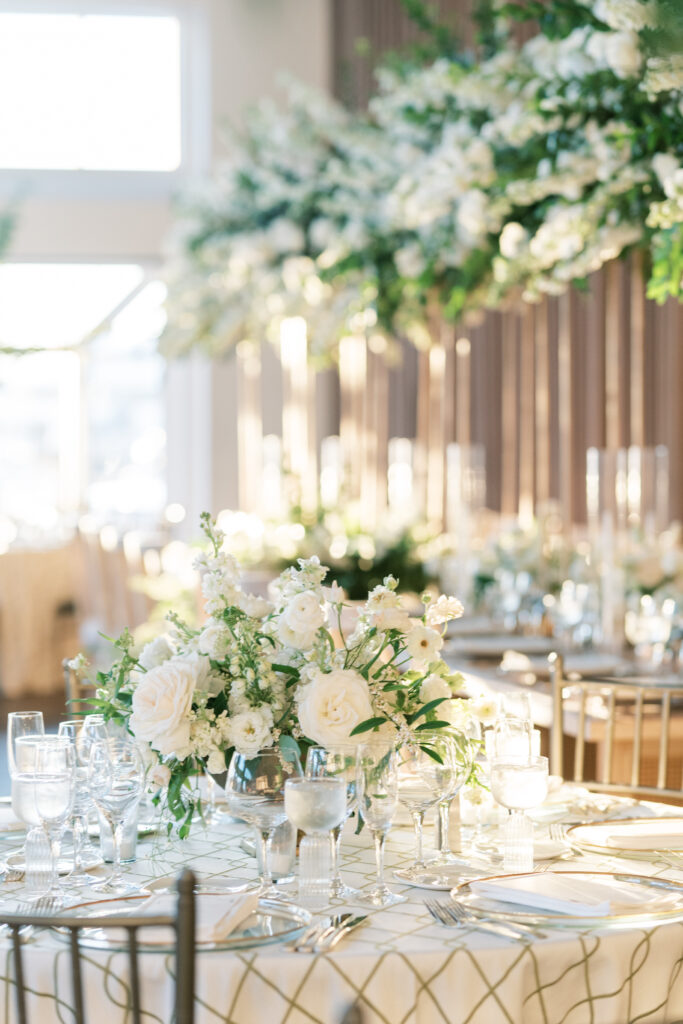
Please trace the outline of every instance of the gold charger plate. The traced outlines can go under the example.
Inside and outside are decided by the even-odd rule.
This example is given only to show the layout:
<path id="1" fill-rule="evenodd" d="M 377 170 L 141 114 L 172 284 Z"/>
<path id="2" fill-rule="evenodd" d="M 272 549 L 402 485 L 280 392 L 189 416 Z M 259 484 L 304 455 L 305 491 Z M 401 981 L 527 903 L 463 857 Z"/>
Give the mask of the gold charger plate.
<path id="1" fill-rule="evenodd" d="M 547 911 L 509 902 L 495 901 L 492 897 L 478 896 L 470 887 L 477 882 L 504 882 L 514 878 L 539 878 L 537 874 L 527 873 L 500 875 L 463 882 L 452 891 L 451 895 L 474 915 L 494 921 L 517 923 L 534 926 L 578 929 L 587 928 L 619 928 L 655 926 L 683 919 L 683 884 L 672 880 L 621 872 L 564 871 L 543 873 L 545 878 L 555 875 L 596 882 L 627 884 L 643 891 L 643 908 L 631 903 L 619 903 L 616 899 L 610 912 L 604 915 L 576 915 Z"/>
<path id="2" fill-rule="evenodd" d="M 664 843 L 658 848 L 663 850 L 678 849 L 683 858 L 683 817 L 665 816 L 660 818 L 652 817 L 648 818 L 614 819 L 580 823 L 567 828 L 566 838 L 572 847 L 580 852 L 621 857 L 637 860 L 652 861 L 657 859 L 656 850 L 635 850 L 608 844 L 606 840 L 610 836 L 614 836 L 621 831 L 628 832 L 629 828 L 648 827 L 650 832 L 657 834 L 664 832 L 667 825 L 672 825 L 678 832 L 672 832 L 672 840 L 678 837 L 678 846 Z"/>

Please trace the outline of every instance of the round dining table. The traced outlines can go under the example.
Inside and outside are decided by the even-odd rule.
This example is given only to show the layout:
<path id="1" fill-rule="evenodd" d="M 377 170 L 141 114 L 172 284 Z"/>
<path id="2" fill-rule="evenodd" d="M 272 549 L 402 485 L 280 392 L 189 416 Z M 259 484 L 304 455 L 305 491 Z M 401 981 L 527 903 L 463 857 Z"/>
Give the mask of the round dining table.
<path id="1" fill-rule="evenodd" d="M 327 953 L 299 953 L 280 943 L 242 950 L 197 950 L 195 1019 L 198 1024 L 339 1024 L 352 1003 L 359 1006 L 363 1024 L 636 1024 L 663 1024 L 683 1021 L 683 919 L 655 925 L 645 920 L 636 927 L 549 928 L 545 938 L 510 939 L 467 923 L 450 927 L 437 923 L 425 909 L 425 898 L 448 899 L 448 892 L 433 892 L 398 882 L 392 872 L 411 863 L 414 851 L 412 828 L 394 827 L 387 843 L 387 880 L 407 901 L 368 913 L 367 920 Z M 139 840 L 136 861 L 127 866 L 127 878 L 143 884 L 178 872 L 188 864 L 200 878 L 256 877 L 256 863 L 241 846 L 250 831 L 224 814 L 210 826 L 196 825 L 188 839 L 180 841 L 158 834 Z M 29 1010 L 41 1024 L 66 1024 L 73 1019 L 68 952 L 64 938 L 46 930 L 28 937 L 25 949 Z M 84 948 L 87 1020 L 100 1024 L 130 1024 L 128 957 L 119 950 Z M 173 1015 L 174 957 L 170 951 L 143 951 L 142 980 L 145 1024 L 170 1024 Z M 683 857 L 680 871 L 654 854 L 649 861 L 597 853 L 577 854 L 568 850 L 566 859 L 544 862 L 550 870 L 585 870 L 654 875 L 683 882 Z M 369 886 L 374 879 L 374 851 L 367 831 L 355 836 L 349 821 L 342 845 L 343 880 L 359 890 Z M 4 1024 L 14 1024 L 12 954 L 8 937 L 0 934 L 0 1013 Z M 652 803 L 635 806 L 631 800 L 620 813 L 630 817 L 676 814 L 676 808 Z M 8 910 L 22 895 L 22 882 L 3 882 L 1 906 Z M 502 868 L 476 861 L 479 874 L 499 875 Z M 1 839 L 6 852 L 17 843 L 17 836 Z"/>

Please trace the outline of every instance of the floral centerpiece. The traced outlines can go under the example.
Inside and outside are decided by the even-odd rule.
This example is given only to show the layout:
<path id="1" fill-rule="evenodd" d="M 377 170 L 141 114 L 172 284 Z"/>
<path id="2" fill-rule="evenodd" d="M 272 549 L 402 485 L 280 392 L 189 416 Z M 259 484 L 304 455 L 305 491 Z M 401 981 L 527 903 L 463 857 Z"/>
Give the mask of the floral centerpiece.
<path id="1" fill-rule="evenodd" d="M 350 632 L 345 623 L 344 593 L 338 586 L 324 587 L 327 570 L 315 556 L 283 571 L 273 585 L 271 602 L 243 591 L 237 561 L 224 549 L 224 536 L 206 513 L 201 522 L 211 548 L 197 557 L 207 618 L 200 628 L 192 628 L 171 613 L 171 630 L 136 652 L 127 630 L 116 642 L 120 657 L 108 671 L 97 673 L 94 707 L 106 717 L 121 724 L 148 750 L 151 778 L 158 786 L 182 837 L 187 834 L 199 799 L 191 781 L 199 772 L 223 773 L 234 750 L 249 756 L 264 747 L 279 746 L 284 757 L 302 756 L 309 744 L 355 743 L 379 732 L 397 744 L 420 743 L 425 730 L 447 729 L 465 749 L 478 702 L 455 698 L 463 680 L 440 657 L 446 623 L 462 614 L 462 605 L 455 597 L 424 598 L 424 615 L 413 619 L 402 607 L 396 580 L 390 576 L 373 589 L 356 614 Z"/>

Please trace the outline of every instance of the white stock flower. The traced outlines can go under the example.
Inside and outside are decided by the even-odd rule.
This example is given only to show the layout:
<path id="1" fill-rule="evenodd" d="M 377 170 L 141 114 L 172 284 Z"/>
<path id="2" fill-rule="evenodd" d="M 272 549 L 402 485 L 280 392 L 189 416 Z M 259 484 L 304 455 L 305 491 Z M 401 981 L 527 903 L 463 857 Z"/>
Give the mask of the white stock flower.
<path id="1" fill-rule="evenodd" d="M 212 622 L 203 629 L 198 638 L 198 649 L 200 653 L 208 656 L 216 661 L 221 661 L 226 658 L 232 639 L 229 630 L 222 624 Z"/>
<path id="2" fill-rule="evenodd" d="M 385 631 L 392 629 L 402 632 L 406 632 L 410 630 L 411 626 L 411 620 L 408 612 L 400 608 L 382 608 L 370 614 L 370 618 L 374 626 L 379 630 Z"/>
<path id="3" fill-rule="evenodd" d="M 132 714 L 129 720 L 130 727 L 136 738 L 146 741 L 163 756 L 173 755 L 182 760 L 190 754 L 190 715 L 197 678 L 197 667 L 190 660 L 177 658 L 169 660 L 144 674 L 133 693 L 132 702 Z"/>
<path id="4" fill-rule="evenodd" d="M 436 699 L 451 697 L 451 690 L 445 679 L 438 675 L 432 673 L 425 678 L 420 687 L 419 698 L 424 704 Z"/>
<path id="5" fill-rule="evenodd" d="M 305 241 L 303 231 L 294 221 L 284 218 L 278 218 L 271 223 L 267 230 L 267 236 L 268 242 L 277 253 L 300 252 L 304 249 Z"/>
<path id="6" fill-rule="evenodd" d="M 522 225 L 517 222 L 512 221 L 507 223 L 504 227 L 500 235 L 499 246 L 501 255 L 508 259 L 517 259 L 521 254 L 528 243 L 529 239 L 529 233 Z"/>
<path id="7" fill-rule="evenodd" d="M 407 652 L 415 661 L 428 663 L 436 659 L 443 644 L 443 639 L 440 634 L 433 629 L 424 625 L 420 621 L 413 620 L 413 624 L 405 639 Z"/>
<path id="8" fill-rule="evenodd" d="M 138 660 L 141 666 L 148 671 L 160 665 L 174 655 L 175 651 L 172 643 L 169 637 L 165 635 L 161 635 L 148 643 L 142 650 L 139 656 Z"/>
<path id="9" fill-rule="evenodd" d="M 672 153 L 657 153 L 652 159 L 652 166 L 666 195 L 671 199 L 675 192 L 674 181 L 676 174 L 681 168 L 679 161 Z"/>
<path id="10" fill-rule="evenodd" d="M 263 618 L 272 612 L 274 606 L 267 600 L 256 595 L 245 593 L 240 593 L 237 600 L 237 606 L 248 616 L 252 618 Z"/>
<path id="11" fill-rule="evenodd" d="M 654 5 L 646 0 L 595 0 L 593 11 L 594 15 L 612 29 L 639 31 L 647 27 L 653 27 L 656 23 L 656 10 Z"/>
<path id="12" fill-rule="evenodd" d="M 212 696 L 216 696 L 223 688 L 224 684 L 223 678 L 217 673 L 213 672 L 209 657 L 199 653 L 193 653 L 185 656 L 184 660 L 190 664 L 195 672 L 195 689 L 201 692 L 205 692 Z"/>
<path id="13" fill-rule="evenodd" d="M 344 742 L 362 742 L 364 733 L 357 737 L 350 737 L 351 732 L 358 724 L 374 715 L 367 681 L 353 669 L 338 669 L 326 674 L 319 672 L 306 687 L 302 688 L 298 705 L 299 722 L 306 737 L 322 745 Z"/>
<path id="14" fill-rule="evenodd" d="M 620 31 L 605 34 L 604 44 L 604 53 L 606 62 L 616 75 L 622 79 L 636 76 L 640 70 L 643 59 L 640 49 L 640 45 L 638 35 L 631 31 Z"/>

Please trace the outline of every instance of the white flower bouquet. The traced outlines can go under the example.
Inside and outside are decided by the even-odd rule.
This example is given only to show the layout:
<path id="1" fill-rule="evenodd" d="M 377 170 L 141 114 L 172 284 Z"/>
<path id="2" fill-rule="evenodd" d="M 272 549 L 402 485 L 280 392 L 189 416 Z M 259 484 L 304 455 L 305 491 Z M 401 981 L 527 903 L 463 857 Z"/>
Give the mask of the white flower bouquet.
<path id="1" fill-rule="evenodd" d="M 462 604 L 454 597 L 425 598 L 422 618 L 412 618 L 403 607 L 393 576 L 374 588 L 360 609 L 346 608 L 342 589 L 323 586 L 327 570 L 313 557 L 285 570 L 272 585 L 272 602 L 243 591 L 237 562 L 224 549 L 224 536 L 206 513 L 201 521 L 211 549 L 197 557 L 207 618 L 200 628 L 192 629 L 171 612 L 171 630 L 136 652 L 128 630 L 115 643 L 121 655 L 109 671 L 97 673 L 95 709 L 125 727 L 148 751 L 152 777 L 182 836 L 186 836 L 199 799 L 191 780 L 203 770 L 217 775 L 225 771 L 233 750 L 249 756 L 266 747 L 279 746 L 284 757 L 300 756 L 311 743 L 326 745 L 363 741 L 372 731 L 394 739 L 396 745 L 419 742 L 424 730 L 446 729 L 465 747 L 470 746 L 477 703 L 455 697 L 463 681 L 440 657 L 446 623 L 462 614 Z M 349 615 L 356 615 L 350 632 L 344 627 Z"/>

